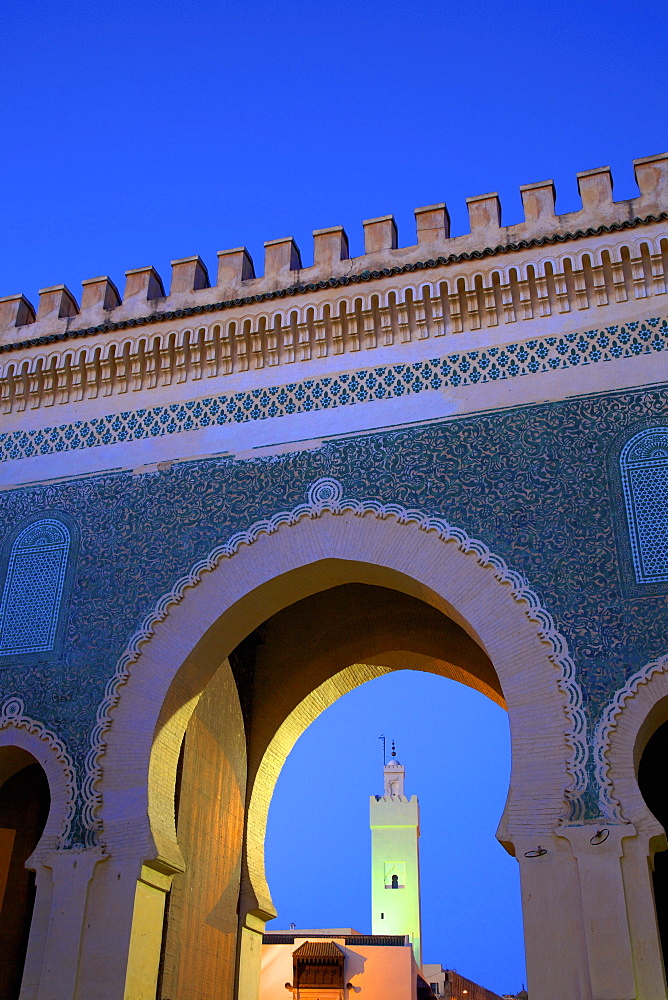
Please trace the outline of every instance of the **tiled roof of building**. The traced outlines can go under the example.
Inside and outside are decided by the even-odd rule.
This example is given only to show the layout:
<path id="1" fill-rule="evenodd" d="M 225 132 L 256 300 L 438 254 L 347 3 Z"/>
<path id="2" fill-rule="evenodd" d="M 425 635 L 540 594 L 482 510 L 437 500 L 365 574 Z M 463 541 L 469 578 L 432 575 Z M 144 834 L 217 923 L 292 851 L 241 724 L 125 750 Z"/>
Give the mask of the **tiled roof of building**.
<path id="1" fill-rule="evenodd" d="M 271 944 L 275 945 L 294 944 L 295 940 L 307 936 L 311 939 L 338 937 L 343 938 L 345 946 L 382 946 L 386 947 L 409 946 L 407 935 L 365 935 L 361 934 L 345 935 L 329 934 L 325 935 L 298 933 L 263 933 L 263 944 Z"/>
<path id="2" fill-rule="evenodd" d="M 294 951 L 293 957 L 300 960 L 305 959 L 316 959 L 320 960 L 327 959 L 339 961 L 343 961 L 343 953 L 339 947 L 332 941 L 307 941 Z"/>

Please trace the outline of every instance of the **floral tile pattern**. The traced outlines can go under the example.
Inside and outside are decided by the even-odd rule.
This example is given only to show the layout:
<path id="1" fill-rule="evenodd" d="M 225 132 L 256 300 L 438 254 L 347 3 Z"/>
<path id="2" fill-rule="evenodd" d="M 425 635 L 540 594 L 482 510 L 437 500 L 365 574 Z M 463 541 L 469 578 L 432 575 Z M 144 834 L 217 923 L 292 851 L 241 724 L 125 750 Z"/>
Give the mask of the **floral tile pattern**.
<path id="1" fill-rule="evenodd" d="M 352 373 L 324 377 L 167 405 L 140 409 L 47 428 L 0 433 L 0 460 L 20 459 L 104 445 L 148 439 L 219 425 L 242 423 L 298 413 L 330 409 L 433 391 L 533 375 L 666 351 L 668 347 L 668 320 L 655 318 L 621 326 L 513 343 L 504 346 L 453 354 L 425 361 L 359 370 Z"/>

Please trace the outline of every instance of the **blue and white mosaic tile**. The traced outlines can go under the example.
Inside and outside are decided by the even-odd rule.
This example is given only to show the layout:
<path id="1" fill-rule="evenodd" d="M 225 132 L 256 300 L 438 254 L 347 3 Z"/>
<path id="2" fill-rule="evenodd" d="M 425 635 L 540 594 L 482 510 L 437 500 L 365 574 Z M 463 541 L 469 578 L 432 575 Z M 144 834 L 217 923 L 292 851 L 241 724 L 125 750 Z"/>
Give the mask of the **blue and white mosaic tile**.
<path id="1" fill-rule="evenodd" d="M 365 369 L 346 374 L 309 379 L 284 385 L 219 395 L 191 401 L 130 411 L 41 429 L 16 431 L 0 434 L 0 460 L 19 459 L 104 445 L 154 438 L 219 425 L 242 423 L 387 399 L 550 372 L 666 351 L 668 347 L 668 320 L 655 318 L 597 330 L 549 337 L 480 350 L 450 354 L 444 357 L 412 363 Z"/>

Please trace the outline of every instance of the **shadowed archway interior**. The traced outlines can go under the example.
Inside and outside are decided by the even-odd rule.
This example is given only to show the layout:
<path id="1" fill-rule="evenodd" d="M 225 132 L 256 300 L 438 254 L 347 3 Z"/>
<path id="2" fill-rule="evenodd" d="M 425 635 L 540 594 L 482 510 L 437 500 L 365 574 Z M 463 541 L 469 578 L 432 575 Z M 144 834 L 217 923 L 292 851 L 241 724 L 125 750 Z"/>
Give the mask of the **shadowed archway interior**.
<path id="1" fill-rule="evenodd" d="M 459 625 L 431 605 L 412 596 L 382 586 L 352 583 L 327 589 L 300 600 L 267 619 L 238 645 L 208 684 L 186 729 L 178 789 L 177 836 L 186 871 L 174 878 L 166 926 L 160 982 L 162 1000 L 176 995 L 190 998 L 192 984 L 210 976 L 221 997 L 232 996 L 238 965 L 235 922 L 230 920 L 238 892 L 240 912 L 254 912 L 265 920 L 275 915 L 264 869 L 264 842 L 269 804 L 282 765 L 304 729 L 329 705 L 364 682 L 397 669 L 421 670 L 458 680 L 504 705 L 500 683 L 486 651 Z M 245 843 L 242 836 L 244 810 L 248 816 Z M 246 783 L 242 762 L 247 757 Z M 188 944 L 197 940 L 196 954 Z"/>
<path id="2" fill-rule="evenodd" d="M 0 997 L 4 1000 L 15 1000 L 19 997 L 35 896 L 35 873 L 26 869 L 25 864 L 37 845 L 47 820 L 50 806 L 49 786 L 44 770 L 26 750 L 11 746 L 0 748 L 0 858 Z"/>
<path id="3" fill-rule="evenodd" d="M 638 770 L 638 784 L 642 795 L 651 812 L 664 828 L 668 831 L 668 789 L 666 785 L 666 776 L 668 772 L 668 722 L 664 722 L 655 731 L 647 743 L 640 759 Z M 658 851 L 653 858 L 654 869 L 652 878 L 657 919 L 664 962 L 664 966 L 668 965 L 668 851 Z"/>

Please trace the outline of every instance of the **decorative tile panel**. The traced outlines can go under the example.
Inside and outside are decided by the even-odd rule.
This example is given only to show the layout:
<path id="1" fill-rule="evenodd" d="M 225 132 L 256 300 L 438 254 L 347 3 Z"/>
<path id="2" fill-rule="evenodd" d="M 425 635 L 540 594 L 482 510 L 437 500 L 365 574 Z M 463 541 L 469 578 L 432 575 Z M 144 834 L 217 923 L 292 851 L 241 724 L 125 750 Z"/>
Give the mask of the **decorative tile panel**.
<path id="1" fill-rule="evenodd" d="M 620 573 L 628 571 L 635 580 L 631 553 L 618 543 L 628 535 L 622 486 L 610 493 L 606 468 L 613 446 L 621 449 L 643 429 L 668 425 L 668 385 L 616 391 L 529 406 L 521 406 L 327 441 L 317 448 L 268 457 L 195 459 L 140 476 L 120 471 L 0 491 L 0 525 L 7 555 L 29 519 L 63 519 L 72 534 L 68 574 L 75 564 L 77 579 L 67 615 L 61 613 L 63 642 L 56 658 L 48 662 L 48 654 L 6 656 L 0 664 L 0 698 L 22 698 L 27 716 L 39 720 L 68 745 L 80 783 L 83 779 L 98 711 L 123 649 L 162 594 L 173 588 L 195 562 L 231 535 L 301 503 L 310 483 L 321 481 L 316 501 L 336 499 L 323 479 L 338 479 L 348 496 L 363 496 L 445 518 L 482 541 L 525 576 L 567 641 L 591 729 L 615 691 L 646 663 L 666 654 L 668 581 L 626 590 Z M 649 334 L 648 350 L 656 333 L 666 336 L 659 325 L 639 324 L 632 336 Z M 71 837 L 84 838 L 85 829 L 77 815 Z M 593 781 L 591 810 L 599 810 Z M 616 449 L 613 462 L 619 476 L 619 453 Z"/>
<path id="2" fill-rule="evenodd" d="M 620 454 L 620 466 L 635 575 L 637 583 L 651 583 L 668 581 L 668 426 L 645 429 L 631 439 Z"/>
<path id="3" fill-rule="evenodd" d="M 61 522 L 46 518 L 31 524 L 20 533 L 12 547 L 0 605 L 0 656 L 18 655 L 48 651 L 54 648 L 70 545 L 69 531 Z"/>
<path id="4" fill-rule="evenodd" d="M 131 411 L 39 429 L 14 431 L 0 434 L 0 460 L 19 459 L 92 447 L 154 438 L 214 426 L 248 422 L 306 412 L 311 412 L 483 383 L 488 383 L 667 351 L 668 345 L 668 319 L 653 318 L 642 322 L 509 344 L 504 346 L 451 354 L 426 361 L 358 370 L 352 373 L 315 378 L 287 384 Z"/>

